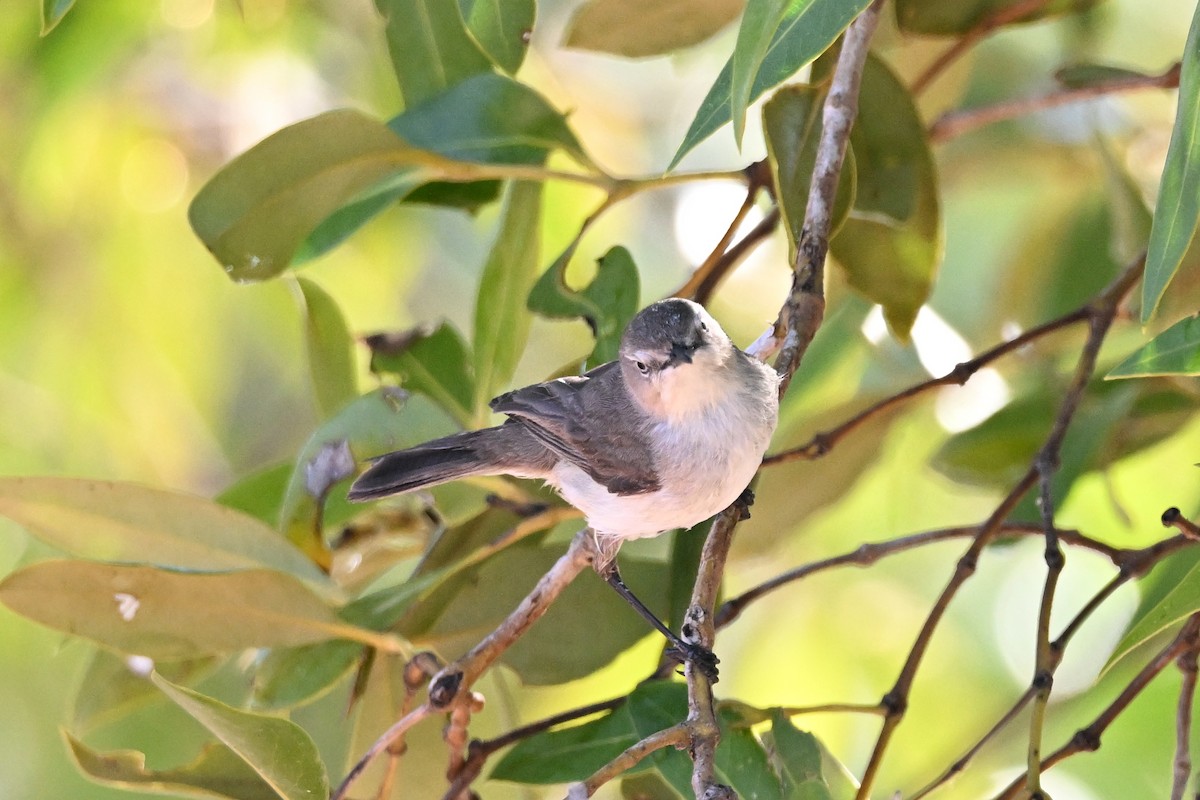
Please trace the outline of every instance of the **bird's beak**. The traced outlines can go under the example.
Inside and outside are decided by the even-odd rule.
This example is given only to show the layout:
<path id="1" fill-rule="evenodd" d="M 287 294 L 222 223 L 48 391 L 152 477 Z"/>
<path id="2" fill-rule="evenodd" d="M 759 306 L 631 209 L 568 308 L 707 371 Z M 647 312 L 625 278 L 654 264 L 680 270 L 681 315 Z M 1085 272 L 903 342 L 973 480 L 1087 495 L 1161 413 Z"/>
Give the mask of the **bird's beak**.
<path id="1" fill-rule="evenodd" d="M 682 343 L 673 343 L 671 351 L 671 362 L 677 362 L 692 363 L 694 351 L 694 348 Z"/>

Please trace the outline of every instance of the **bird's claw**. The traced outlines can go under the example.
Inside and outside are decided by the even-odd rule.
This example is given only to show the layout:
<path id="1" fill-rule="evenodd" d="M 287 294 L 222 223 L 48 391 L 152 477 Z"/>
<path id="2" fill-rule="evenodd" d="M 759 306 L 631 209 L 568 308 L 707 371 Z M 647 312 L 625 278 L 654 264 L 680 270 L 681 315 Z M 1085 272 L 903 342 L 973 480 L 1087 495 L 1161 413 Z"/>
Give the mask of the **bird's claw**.
<path id="1" fill-rule="evenodd" d="M 712 650 L 700 645 L 681 641 L 668 648 L 666 652 L 667 656 L 681 663 L 690 663 L 697 669 L 712 683 L 718 682 L 718 670 L 717 665 L 720 661 Z"/>

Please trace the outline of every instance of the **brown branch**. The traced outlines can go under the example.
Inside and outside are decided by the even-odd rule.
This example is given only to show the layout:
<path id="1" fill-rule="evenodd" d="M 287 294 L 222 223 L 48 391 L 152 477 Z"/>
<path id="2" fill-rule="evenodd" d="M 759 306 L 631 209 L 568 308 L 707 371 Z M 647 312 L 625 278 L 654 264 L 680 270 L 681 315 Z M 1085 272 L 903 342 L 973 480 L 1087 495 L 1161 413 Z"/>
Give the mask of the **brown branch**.
<path id="1" fill-rule="evenodd" d="M 1095 367 L 1097 353 L 1120 302 L 1141 275 L 1145 261 L 1144 253 L 1126 268 L 1088 307 L 1090 327 L 1088 340 L 1080 357 L 1073 379 L 1046 440 L 1034 462 L 977 533 L 969 548 L 959 560 L 949 581 L 935 602 L 915 641 L 895 683 L 881 701 L 890 710 L 885 718 L 863 776 L 857 796 L 858 800 L 866 800 L 869 796 L 884 755 L 894 733 L 905 713 L 913 680 L 937 626 L 960 587 L 974 572 L 981 553 L 1002 527 L 1004 521 L 1027 491 L 1037 482 L 1042 465 L 1056 462 L 1062 442 Z"/>
<path id="2" fill-rule="evenodd" d="M 1139 672 L 1106 709 L 1102 711 L 1092 723 L 1076 732 L 1068 742 L 1041 762 L 1040 769 L 1045 771 L 1069 757 L 1082 752 L 1090 752 L 1099 749 L 1103 734 L 1112 723 L 1159 673 L 1184 653 L 1200 645 L 1200 615 L 1193 615 L 1173 641 Z M 995 800 L 1014 800 L 1025 792 L 1026 777 L 1021 775 L 996 796 Z"/>
<path id="3" fill-rule="evenodd" d="M 724 602 L 716 614 L 716 624 L 719 630 L 734 621 L 750 603 L 785 585 L 805 578 L 814 573 L 842 566 L 870 566 L 883 558 L 929 544 L 973 536 L 979 530 L 979 524 L 923 532 L 876 543 L 864 543 L 854 550 L 840 555 L 802 565 L 768 580 Z M 1064 542 L 1103 554 L 1118 566 L 1124 551 L 1093 539 L 1075 531 L 1059 531 L 1059 535 Z M 1019 523 L 1008 523 L 1001 527 L 999 534 L 1007 536 L 1022 536 L 1043 535 L 1041 527 Z"/>
<path id="4" fill-rule="evenodd" d="M 1176 716 L 1176 751 L 1174 763 L 1171 800 L 1183 800 L 1191 774 L 1192 765 L 1190 747 L 1192 708 L 1196 691 L 1198 663 L 1198 648 L 1194 645 L 1179 656 L 1176 663 L 1182 677 Z"/>
<path id="5" fill-rule="evenodd" d="M 1048 4 L 1050 0 L 1025 0 L 1002 8 L 984 19 L 973 28 L 969 30 L 951 45 L 919 76 L 914 80 L 910 89 L 915 96 L 921 93 L 952 64 L 971 49 L 974 45 L 1000 27 L 1021 21 L 1035 14 Z"/>
<path id="6" fill-rule="evenodd" d="M 932 142 L 940 143 L 992 124 L 1075 103 L 1123 92 L 1155 88 L 1178 88 L 1181 65 L 1176 63 L 1161 74 L 1151 75 L 1125 76 L 1084 86 L 1062 88 L 1024 98 L 1018 98 L 980 107 L 946 112 L 930 126 L 929 137 Z"/>
<path id="7" fill-rule="evenodd" d="M 404 716 L 387 730 L 358 761 L 331 795 L 331 800 L 344 800 L 350 787 L 375 757 L 387 750 L 403 738 L 410 729 L 436 711 L 429 703 L 424 703 Z"/>
<path id="8" fill-rule="evenodd" d="M 1089 315 L 1089 306 L 1083 306 L 1056 319 L 1035 327 L 982 353 L 971 360 L 958 364 L 946 374 L 907 388 L 872 405 L 850 419 L 834 428 L 817 434 L 806 444 L 764 457 L 764 466 L 798 460 L 813 460 L 826 454 L 844 438 L 874 416 L 908 400 L 939 387 L 951 385 L 963 385 L 981 368 L 1007 354 L 1021 348 L 1035 340 L 1073 324 L 1086 320 Z"/>
<path id="9" fill-rule="evenodd" d="M 571 787 L 568 793 L 568 800 L 579 800 L 593 795 L 602 786 L 638 764 L 652 753 L 669 746 L 683 747 L 689 742 L 694 740 L 694 734 L 687 723 L 681 723 L 646 737 L 631 746 L 584 781 Z"/>

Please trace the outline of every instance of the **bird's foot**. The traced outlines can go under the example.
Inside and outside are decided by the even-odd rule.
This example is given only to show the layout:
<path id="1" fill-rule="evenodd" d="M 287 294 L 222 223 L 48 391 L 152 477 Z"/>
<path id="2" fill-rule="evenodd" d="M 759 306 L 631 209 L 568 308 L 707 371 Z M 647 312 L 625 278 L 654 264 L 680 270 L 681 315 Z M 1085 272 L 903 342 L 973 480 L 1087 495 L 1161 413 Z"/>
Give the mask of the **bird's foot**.
<path id="1" fill-rule="evenodd" d="M 755 503 L 755 494 L 748 486 L 739 496 L 734 503 L 738 510 L 739 514 L 739 521 L 743 521 L 748 520 L 751 516 L 749 509 Z"/>
<path id="2" fill-rule="evenodd" d="M 697 669 L 712 683 L 716 683 L 718 679 L 718 667 L 719 660 L 712 650 L 700 645 L 679 640 L 673 643 L 665 652 L 668 657 L 681 663 L 690 663 Z"/>

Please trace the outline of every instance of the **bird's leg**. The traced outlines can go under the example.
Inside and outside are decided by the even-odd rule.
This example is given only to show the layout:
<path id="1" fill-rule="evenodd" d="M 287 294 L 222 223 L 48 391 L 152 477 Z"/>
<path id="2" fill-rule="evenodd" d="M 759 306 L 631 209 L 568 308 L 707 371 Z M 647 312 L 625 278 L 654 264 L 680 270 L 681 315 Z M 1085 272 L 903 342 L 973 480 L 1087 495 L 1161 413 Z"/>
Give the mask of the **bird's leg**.
<path id="1" fill-rule="evenodd" d="M 684 641 L 662 622 L 629 588 L 622 580 L 614 558 L 598 570 L 602 578 L 641 615 L 644 619 L 665 636 L 671 646 L 666 653 L 679 661 L 687 661 L 695 666 L 713 682 L 717 681 L 719 660 L 711 650 L 700 645 Z"/>

